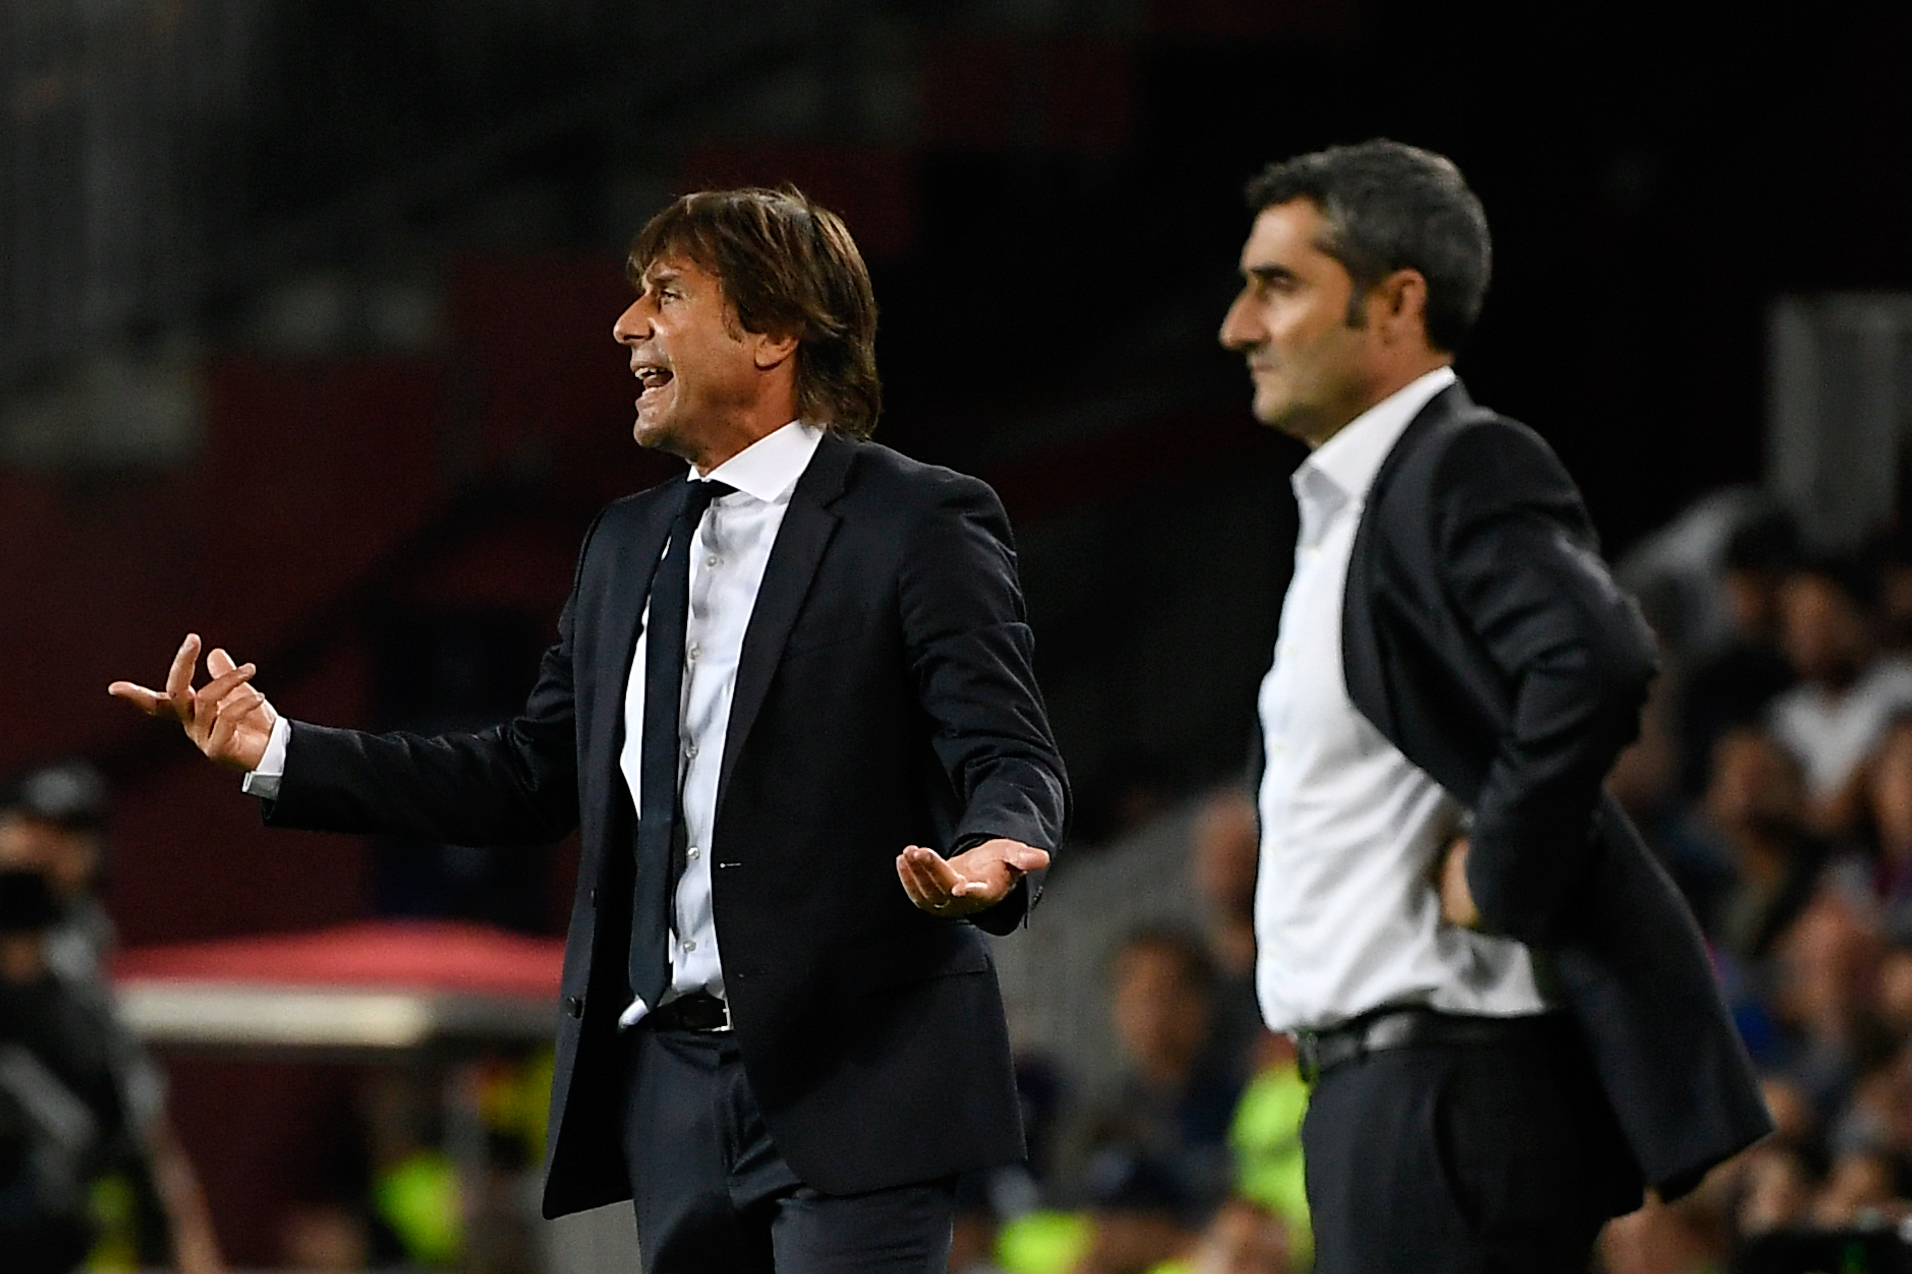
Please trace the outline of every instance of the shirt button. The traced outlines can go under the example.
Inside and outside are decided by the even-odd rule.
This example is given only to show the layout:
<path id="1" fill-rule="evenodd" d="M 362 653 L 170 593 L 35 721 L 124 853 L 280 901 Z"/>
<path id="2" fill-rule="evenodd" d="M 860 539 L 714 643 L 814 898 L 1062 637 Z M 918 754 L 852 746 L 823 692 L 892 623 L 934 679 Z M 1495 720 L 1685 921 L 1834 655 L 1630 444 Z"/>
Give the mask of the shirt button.
<path id="1" fill-rule="evenodd" d="M 686 744 L 686 752 L 689 757 L 694 759 L 698 754 L 698 746 L 694 741 Z"/>
<path id="2" fill-rule="evenodd" d="M 687 939 L 683 945 L 686 952 L 694 952 L 697 948 L 697 943 L 695 939 Z"/>
<path id="3" fill-rule="evenodd" d="M 699 657 L 700 651 L 700 646 L 694 643 L 686 650 L 686 655 L 689 660 L 694 661 Z"/>
<path id="4" fill-rule="evenodd" d="M 700 849 L 696 846 L 690 846 L 687 851 L 687 859 L 690 861 L 696 861 L 700 856 Z"/>
<path id="5" fill-rule="evenodd" d="M 704 565 L 708 568 L 716 568 L 720 563 L 720 558 L 714 554 L 706 557 Z"/>

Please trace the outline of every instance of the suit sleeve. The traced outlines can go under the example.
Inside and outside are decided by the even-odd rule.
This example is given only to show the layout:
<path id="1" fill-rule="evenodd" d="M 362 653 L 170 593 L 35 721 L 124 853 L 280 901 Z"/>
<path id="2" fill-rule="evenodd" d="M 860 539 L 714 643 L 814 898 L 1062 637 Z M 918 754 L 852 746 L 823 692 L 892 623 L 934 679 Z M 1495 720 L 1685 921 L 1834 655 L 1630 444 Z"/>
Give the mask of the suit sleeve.
<path id="1" fill-rule="evenodd" d="M 1007 519 L 994 492 L 977 480 L 946 474 L 935 502 L 915 527 L 903 559 L 899 591 L 901 619 L 919 699 L 931 722 L 932 744 L 963 808 L 950 848 L 962 849 L 994 837 L 1007 837 L 1054 853 L 1060 846 L 1070 796 L 1033 671 L 1033 638 L 1026 619 Z M 981 927 L 1000 934 L 1016 927 L 1039 895 L 1042 873 L 1031 873 L 1003 902 L 971 919 Z"/>
<path id="2" fill-rule="evenodd" d="M 284 770 L 276 798 L 262 803 L 268 825 L 349 833 L 389 833 L 470 846 L 545 844 L 561 839 L 576 827 L 579 819 L 572 649 L 576 585 L 559 619 L 559 639 L 542 657 L 539 676 L 522 712 L 512 721 L 479 731 L 426 736 L 407 732 L 378 734 L 293 722 Z"/>
<path id="3" fill-rule="evenodd" d="M 1486 927 L 1531 943 L 1545 943 L 1567 916 L 1594 853 L 1594 819 L 1603 781 L 1619 751 L 1633 739 L 1656 663 L 1654 637 L 1633 602 L 1617 589 L 1595 548 L 1594 536 L 1575 487 L 1550 450 L 1525 428 L 1494 421 L 1461 432 L 1442 457 L 1436 478 L 1437 540 L 1444 587 L 1475 639 L 1501 675 L 1509 710 L 1475 805 L 1466 876 Z"/>

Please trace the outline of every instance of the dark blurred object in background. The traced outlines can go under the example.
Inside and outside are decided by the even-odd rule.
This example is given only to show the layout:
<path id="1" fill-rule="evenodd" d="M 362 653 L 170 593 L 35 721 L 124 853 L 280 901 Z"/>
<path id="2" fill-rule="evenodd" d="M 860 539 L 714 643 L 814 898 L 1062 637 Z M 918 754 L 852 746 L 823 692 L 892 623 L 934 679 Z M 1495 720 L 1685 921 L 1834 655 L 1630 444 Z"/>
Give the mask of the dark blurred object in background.
<path id="1" fill-rule="evenodd" d="M 546 626 L 508 610 L 396 611 L 381 624 L 374 640 L 373 692 L 382 728 L 429 735 L 458 730 L 479 730 L 510 720 L 519 711 L 536 674 Z M 552 855 L 543 847 L 504 849 L 445 845 L 395 837 L 377 837 L 373 843 L 373 906 L 377 915 L 473 919 L 529 934 L 545 928 Z"/>

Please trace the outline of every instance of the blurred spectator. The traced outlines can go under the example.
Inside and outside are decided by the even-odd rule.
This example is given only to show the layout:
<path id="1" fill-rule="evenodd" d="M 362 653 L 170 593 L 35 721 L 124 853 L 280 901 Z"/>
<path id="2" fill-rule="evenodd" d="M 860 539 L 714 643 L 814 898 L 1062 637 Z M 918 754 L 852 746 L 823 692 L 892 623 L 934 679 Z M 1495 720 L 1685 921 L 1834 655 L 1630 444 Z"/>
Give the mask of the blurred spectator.
<path id="1" fill-rule="evenodd" d="M 1833 1164 L 1826 1181 L 1814 1202 L 1810 1216 L 1811 1223 L 1821 1228 L 1838 1229 L 1896 1223 L 1912 1208 L 1904 1199 L 1900 1184 L 1900 1170 L 1892 1155 L 1880 1150 L 1857 1150 L 1843 1155 Z"/>
<path id="2" fill-rule="evenodd" d="M 45 868 L 0 857 L 0 1247 L 8 1270 L 17 1274 L 63 1274 L 80 1266 L 99 1234 L 91 1200 L 97 1184 L 113 1172 L 143 1170 L 150 1160 L 140 1153 L 137 1124 L 128 1104 L 116 1024 L 99 986 L 62 977 L 46 961 L 43 940 L 59 915 L 58 895 Z"/>
<path id="3" fill-rule="evenodd" d="M 1808 1096 L 1823 1121 L 1843 1108 L 1856 1076 L 1877 1046 L 1867 1038 L 1869 1028 L 1876 1028 L 1874 990 L 1885 947 L 1874 919 L 1843 893 L 1822 890 L 1775 945 L 1773 1009 L 1789 1033 L 1780 1070 Z"/>
<path id="4" fill-rule="evenodd" d="M 1102 1150 L 1091 1164 L 1086 1190 L 1091 1228 L 1087 1249 L 1072 1267 L 1071 1274 L 1146 1274 L 1190 1251 L 1198 1238 L 1198 1214 L 1207 1211 L 1189 1192 L 1182 1175 L 1159 1161 L 1114 1146 Z"/>
<path id="5" fill-rule="evenodd" d="M 1264 1033 L 1258 1042 L 1256 1071 L 1239 1103 L 1230 1129 L 1230 1143 L 1236 1155 L 1236 1196 L 1272 1214 L 1281 1222 L 1285 1249 L 1292 1268 L 1305 1270 L 1312 1264 L 1313 1242 L 1300 1133 L 1308 1105 L 1309 1087 L 1299 1074 L 1294 1044 L 1288 1036 Z"/>
<path id="6" fill-rule="evenodd" d="M 1912 658 L 1912 523 L 1901 514 L 1896 523 L 1877 541 L 1875 555 L 1879 561 L 1878 588 L 1882 644 L 1888 651 Z"/>
<path id="7" fill-rule="evenodd" d="M 0 814 L 0 833 L 10 838 L 13 856 L 43 866 L 59 899 L 60 914 L 46 937 L 46 957 L 55 969 L 73 978 L 103 982 L 105 960 L 114 944 L 114 929 L 98 896 L 104 865 L 104 828 L 109 804 L 106 783 L 94 769 L 79 762 L 43 768 L 22 778 Z"/>
<path id="8" fill-rule="evenodd" d="M 1254 899 L 1259 861 L 1259 824 L 1253 801 L 1245 788 L 1231 786 L 1215 790 L 1199 805 L 1190 831 L 1193 877 L 1203 903 L 1207 949 L 1216 969 L 1213 1022 L 1214 1050 L 1218 1056 L 1237 1059 L 1245 1067 L 1258 1038 L 1265 1032 L 1255 989 Z"/>
<path id="9" fill-rule="evenodd" d="M 1608 787 L 1667 870 L 1695 913 L 1704 917 L 1730 883 L 1733 875 L 1718 837 L 1708 832 L 1682 788 L 1680 746 L 1671 716 L 1679 683 L 1670 673 L 1655 680 L 1642 711 L 1639 737 L 1619 755 L 1608 775 Z M 1701 772 L 1710 775 L 1710 765 L 1702 765 Z"/>
<path id="10" fill-rule="evenodd" d="M 1912 715 L 1895 718 L 1871 759 L 1866 776 L 1866 810 L 1877 853 L 1872 875 L 1873 894 L 1885 910 L 1887 931 L 1899 939 L 1912 937 Z"/>
<path id="11" fill-rule="evenodd" d="M 1824 833 L 1844 833 L 1856 826 L 1864 787 L 1863 762 L 1880 742 L 1893 718 L 1912 706 L 1912 662 L 1878 653 L 1877 578 L 1863 563 L 1847 558 L 1823 558 L 1797 566 L 1785 579 L 1780 595 L 1783 647 L 1801 683 L 1773 700 L 1768 720 L 1776 738 L 1802 763 L 1813 808 L 1814 825 Z"/>
<path id="12" fill-rule="evenodd" d="M 947 1264 L 948 1274 L 1005 1274 L 996 1260 L 996 1250 L 1001 1227 L 997 1206 L 989 1191 L 989 1172 L 975 1171 L 963 1175 L 957 1180 L 951 1246 Z"/>
<path id="13" fill-rule="evenodd" d="M 1762 961 L 1780 935 L 1807 905 L 1829 854 L 1825 843 L 1807 830 L 1808 808 L 1799 765 L 1768 734 L 1754 727 L 1739 727 L 1728 732 L 1715 744 L 1712 774 L 1704 803 L 1705 827 L 1723 851 L 1716 885 L 1701 890 L 1696 905 L 1709 936 L 1741 961 Z"/>
<path id="14" fill-rule="evenodd" d="M 10 985 L 16 1001 L 0 1014 L 0 1031 L 46 1032 L 47 1047 L 64 1057 L 81 1087 L 104 1081 L 110 1085 L 110 1099 L 85 1095 L 114 1149 L 105 1170 L 122 1172 L 132 1192 L 130 1210 L 134 1233 L 121 1239 L 148 1263 L 170 1257 L 181 1274 L 216 1274 L 224 1267 L 198 1180 L 163 1110 L 163 1084 L 156 1068 L 114 1016 L 102 969 L 114 932 L 97 895 L 107 803 L 106 783 L 88 766 L 72 762 L 36 771 L 14 785 L 0 805 L 0 866 L 27 889 L 45 888 L 47 909 L 28 931 L 16 931 L 12 941 L 33 946 L 33 969 L 21 962 Z"/>
<path id="15" fill-rule="evenodd" d="M 1729 535 L 1722 556 L 1722 594 L 1727 625 L 1723 638 L 1690 656 L 1675 714 L 1679 723 L 1682 789 L 1695 796 L 1705 789 L 1713 746 L 1731 728 L 1761 721 L 1771 700 L 1794 684 L 1794 671 L 1780 644 L 1780 590 L 1786 572 L 1799 555 L 1798 534 L 1792 519 L 1779 508 L 1767 508 L 1746 518 Z"/>
<path id="16" fill-rule="evenodd" d="M 1798 1152 L 1783 1146 L 1757 1147 L 1745 1156 L 1739 1199 L 1734 1218 L 1736 1232 L 1742 1236 L 1757 1236 L 1775 1231 L 1793 1229 L 1806 1224 L 1812 1212 L 1816 1183 L 1804 1159 Z"/>
<path id="17" fill-rule="evenodd" d="M 1190 934 L 1167 927 L 1137 930 L 1121 943 L 1112 961 L 1113 989 L 1112 1013 L 1126 1072 L 1115 1091 L 1094 1106 L 1086 1122 L 1085 1141 L 1090 1176 L 1110 1162 L 1142 1164 L 1168 1181 L 1198 1214 L 1218 1204 L 1227 1192 L 1231 1168 L 1226 1137 L 1244 1078 L 1245 1059 L 1217 1052 L 1214 1029 L 1217 972 L 1203 945 Z"/>
<path id="18" fill-rule="evenodd" d="M 1248 1199 L 1234 1198 L 1225 1203 L 1207 1225 L 1194 1251 L 1186 1259 L 1172 1264 L 1162 1274 L 1281 1274 L 1293 1268 L 1287 1230 L 1279 1216 Z"/>
<path id="19" fill-rule="evenodd" d="M 353 1274 L 376 1266 L 372 1258 L 368 1222 L 355 1210 L 345 1204 L 302 1202 L 290 1209 L 281 1228 L 282 1257 L 286 1268 L 320 1274 Z"/>
<path id="20" fill-rule="evenodd" d="M 1819 1127 L 1814 1109 L 1808 1097 L 1794 1084 L 1781 1076 L 1767 1075 L 1762 1078 L 1762 1093 L 1775 1125 L 1775 1132 L 1764 1145 L 1782 1147 L 1801 1154 L 1809 1154 L 1819 1135 Z"/>

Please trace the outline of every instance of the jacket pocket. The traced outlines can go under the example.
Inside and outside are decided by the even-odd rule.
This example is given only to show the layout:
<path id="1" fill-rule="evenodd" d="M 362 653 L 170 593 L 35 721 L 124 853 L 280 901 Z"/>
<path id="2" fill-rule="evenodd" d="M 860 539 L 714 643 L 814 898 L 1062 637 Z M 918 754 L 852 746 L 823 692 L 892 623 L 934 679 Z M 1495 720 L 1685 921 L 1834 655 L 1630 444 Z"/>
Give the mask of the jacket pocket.
<path id="1" fill-rule="evenodd" d="M 838 957 L 839 983 L 849 994 L 868 994 L 949 976 L 987 972 L 992 966 L 985 939 L 970 925 L 949 921 L 929 921 L 921 929 L 849 947 Z"/>

